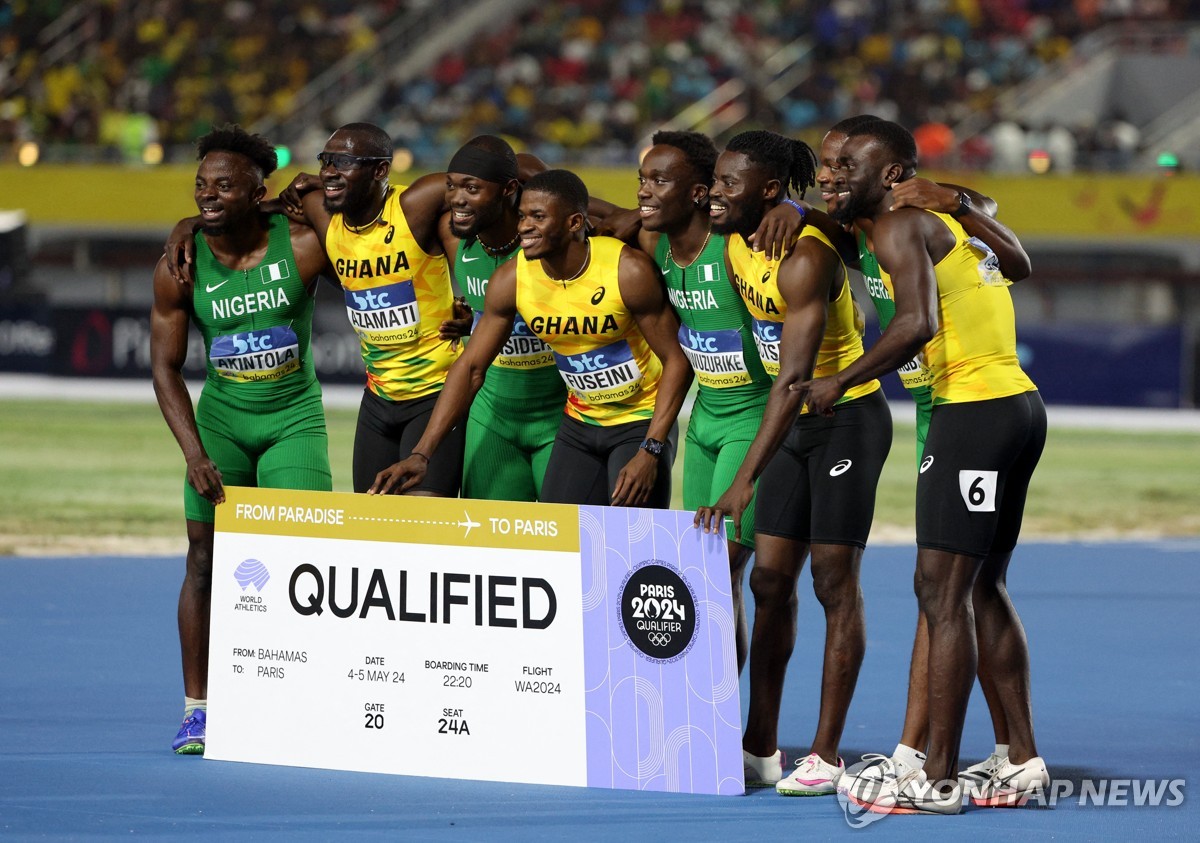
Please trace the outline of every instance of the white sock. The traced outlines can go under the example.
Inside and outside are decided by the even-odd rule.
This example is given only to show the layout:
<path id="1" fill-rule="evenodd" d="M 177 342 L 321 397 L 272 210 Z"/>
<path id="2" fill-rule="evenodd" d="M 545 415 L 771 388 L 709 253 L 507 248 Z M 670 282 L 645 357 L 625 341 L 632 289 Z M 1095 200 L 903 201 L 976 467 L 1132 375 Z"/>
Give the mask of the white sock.
<path id="1" fill-rule="evenodd" d="M 995 747 L 994 754 L 1000 758 L 1007 758 L 1009 751 L 1009 744 L 1001 744 L 997 743 Z"/>
<path id="2" fill-rule="evenodd" d="M 196 699 L 185 696 L 185 705 L 184 716 L 185 718 L 190 715 L 193 711 L 198 710 L 206 711 L 207 703 L 207 699 Z"/>
<path id="3" fill-rule="evenodd" d="M 926 760 L 926 755 L 918 750 L 903 744 L 897 744 L 892 757 L 896 760 L 904 764 L 911 769 L 922 769 Z"/>

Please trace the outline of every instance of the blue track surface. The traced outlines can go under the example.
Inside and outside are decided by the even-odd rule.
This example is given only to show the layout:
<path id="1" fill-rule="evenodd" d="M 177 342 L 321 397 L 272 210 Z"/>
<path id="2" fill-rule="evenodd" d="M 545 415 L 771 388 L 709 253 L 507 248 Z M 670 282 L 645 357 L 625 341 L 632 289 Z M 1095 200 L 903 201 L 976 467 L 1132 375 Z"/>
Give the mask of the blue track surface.
<path id="1" fill-rule="evenodd" d="M 1076 840 L 1195 837 L 1200 818 L 1192 788 L 1200 785 L 1200 541 L 1109 544 L 1026 544 L 1017 550 L 1009 585 L 1024 620 L 1032 651 L 1037 739 L 1055 779 L 1072 781 L 1074 794 L 1050 810 L 971 810 L 958 817 L 887 817 L 859 831 L 849 827 L 835 798 L 785 799 L 764 790 L 739 799 L 472 782 L 472 769 L 505 763 L 503 758 L 463 758 L 463 782 L 206 761 L 173 755 L 169 748 L 182 708 L 174 612 L 183 559 L 0 558 L 0 835 L 26 837 L 220 835 L 224 838 L 327 838 L 333 835 L 370 835 L 394 839 L 753 840 L 795 835 L 850 838 L 862 834 L 904 839 L 1047 837 Z M 910 586 L 914 551 L 906 546 L 869 548 L 862 566 L 870 641 L 842 752 L 851 761 L 864 751 L 891 751 L 900 729 L 915 608 Z M 789 671 L 780 736 L 790 757 L 805 747 L 814 726 L 823 624 L 807 576 L 801 585 L 800 642 Z M 1129 807 L 1080 807 L 1078 795 L 1084 779 L 1185 779 L 1183 806 Z M 982 696 L 975 692 L 963 742 L 963 758 L 971 762 L 989 753 L 993 742 Z M 279 727 L 304 730 L 281 712 Z"/>

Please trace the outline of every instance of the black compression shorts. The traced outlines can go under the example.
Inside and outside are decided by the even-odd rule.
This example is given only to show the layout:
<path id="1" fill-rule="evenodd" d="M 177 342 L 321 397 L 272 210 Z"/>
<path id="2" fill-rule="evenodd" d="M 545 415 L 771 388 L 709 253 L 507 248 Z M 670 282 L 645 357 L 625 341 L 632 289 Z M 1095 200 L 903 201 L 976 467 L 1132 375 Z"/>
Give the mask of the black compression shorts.
<path id="1" fill-rule="evenodd" d="M 378 472 L 409 455 L 425 431 L 437 397 L 433 395 L 406 401 L 389 401 L 365 389 L 359 412 L 353 452 L 353 484 L 355 492 L 365 492 L 373 483 Z M 413 491 L 432 492 L 445 497 L 457 496 L 461 480 L 465 425 L 459 424 L 447 435 L 433 454 L 429 454 L 429 464 L 424 480 Z"/>
<path id="2" fill-rule="evenodd" d="M 800 416 L 758 481 L 756 533 L 818 544 L 846 544 L 865 547 L 872 523 L 878 479 L 892 442 L 892 417 L 881 389 L 862 397 L 836 405 L 832 417 L 806 414 Z"/>
<path id="3" fill-rule="evenodd" d="M 591 425 L 564 415 L 555 440 L 542 487 L 542 501 L 583 505 L 609 505 L 620 471 L 636 454 L 648 431 L 650 420 L 607 426 Z M 669 508 L 671 499 L 671 475 L 677 438 L 677 428 L 673 426 L 660 457 L 656 481 L 648 500 L 639 506 L 648 508 Z"/>
<path id="4" fill-rule="evenodd" d="M 1013 396 L 975 402 L 935 404 L 917 482 L 917 544 L 923 547 L 981 558 L 990 554 L 1011 552 L 1018 541 L 1030 479 L 1043 451 L 1047 432 L 1046 411 L 1037 390 Z"/>

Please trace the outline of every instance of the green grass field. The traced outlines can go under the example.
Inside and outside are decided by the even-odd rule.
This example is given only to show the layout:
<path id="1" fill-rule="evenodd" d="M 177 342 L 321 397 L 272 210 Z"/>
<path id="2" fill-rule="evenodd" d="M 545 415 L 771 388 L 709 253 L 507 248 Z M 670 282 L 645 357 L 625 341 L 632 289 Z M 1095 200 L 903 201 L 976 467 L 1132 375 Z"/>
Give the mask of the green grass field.
<path id="1" fill-rule="evenodd" d="M 182 487 L 183 460 L 155 405 L 76 403 L 13 399 L 0 406 L 0 553 L 87 553 L 108 550 L 158 552 L 183 545 Z M 1117 432 L 1052 428 L 1046 452 L 1034 480 L 1026 510 L 1025 537 L 1095 537 L 1200 535 L 1200 433 Z M 911 427 L 897 426 L 893 448 L 879 488 L 875 537 L 911 536 L 915 469 Z M 355 409 L 338 409 L 328 413 L 335 489 L 349 491 Z M 678 500 L 680 460 L 676 464 L 676 507 Z"/>

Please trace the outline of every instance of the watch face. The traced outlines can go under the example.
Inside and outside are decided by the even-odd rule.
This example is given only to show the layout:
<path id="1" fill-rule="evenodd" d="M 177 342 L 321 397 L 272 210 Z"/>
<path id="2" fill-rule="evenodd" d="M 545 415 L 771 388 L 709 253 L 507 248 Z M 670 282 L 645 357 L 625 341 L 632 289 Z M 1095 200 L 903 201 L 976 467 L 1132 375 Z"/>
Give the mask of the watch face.
<path id="1" fill-rule="evenodd" d="M 660 456 L 663 450 L 663 443 L 657 440 L 651 439 L 645 439 L 640 447 L 649 453 L 654 456 Z"/>

